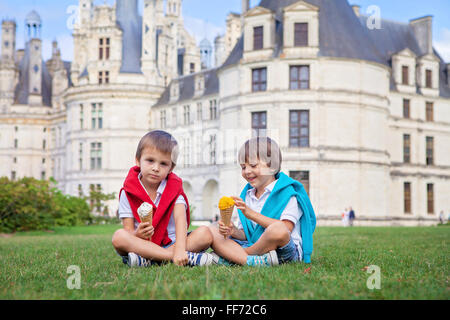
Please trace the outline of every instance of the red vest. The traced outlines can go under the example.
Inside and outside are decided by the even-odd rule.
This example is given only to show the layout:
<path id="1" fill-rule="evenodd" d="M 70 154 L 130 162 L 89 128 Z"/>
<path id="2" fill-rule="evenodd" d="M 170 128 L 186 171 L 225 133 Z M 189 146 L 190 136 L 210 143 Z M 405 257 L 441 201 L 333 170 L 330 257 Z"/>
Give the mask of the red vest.
<path id="1" fill-rule="evenodd" d="M 165 245 L 171 242 L 170 238 L 168 236 L 167 227 L 177 198 L 182 195 L 187 205 L 186 215 L 188 227 L 190 223 L 190 215 L 188 199 L 183 190 L 182 185 L 182 180 L 173 173 L 170 173 L 167 178 L 167 183 L 157 208 L 141 184 L 138 177 L 140 172 L 140 167 L 135 166 L 130 169 L 122 189 L 120 190 L 119 197 L 124 189 L 134 217 L 140 224 L 141 221 L 139 216 L 136 211 L 143 202 L 147 202 L 153 206 L 153 219 L 152 224 L 154 228 L 154 233 L 151 241 L 160 246 Z"/>

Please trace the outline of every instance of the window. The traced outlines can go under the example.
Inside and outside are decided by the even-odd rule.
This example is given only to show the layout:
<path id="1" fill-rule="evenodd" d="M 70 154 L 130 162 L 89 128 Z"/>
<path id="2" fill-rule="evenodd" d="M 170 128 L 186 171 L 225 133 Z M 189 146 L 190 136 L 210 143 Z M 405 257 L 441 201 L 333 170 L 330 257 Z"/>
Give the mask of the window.
<path id="1" fill-rule="evenodd" d="M 83 129 L 84 123 L 84 109 L 83 104 L 80 104 L 80 129 Z"/>
<path id="2" fill-rule="evenodd" d="M 103 121 L 103 112 L 102 103 L 92 103 L 91 120 L 92 129 L 102 129 Z"/>
<path id="3" fill-rule="evenodd" d="M 309 112 L 310 111 L 306 110 L 290 111 L 289 130 L 289 143 L 290 147 L 309 147 Z"/>
<path id="4" fill-rule="evenodd" d="M 167 124 L 166 121 L 166 112 L 167 111 L 164 110 L 160 111 L 160 127 L 164 129 L 164 127 L 165 129 Z"/>
<path id="5" fill-rule="evenodd" d="M 298 47 L 307 46 L 308 46 L 308 24 L 306 23 L 295 23 L 294 28 L 294 46 Z"/>
<path id="6" fill-rule="evenodd" d="M 46 180 L 46 172 L 45 171 L 41 171 L 41 180 Z"/>
<path id="7" fill-rule="evenodd" d="M 210 164 L 216 164 L 216 135 L 210 135 L 210 141 L 209 146 L 210 144 Z"/>
<path id="8" fill-rule="evenodd" d="M 79 146 L 79 169 L 80 171 L 83 170 L 83 143 L 80 143 Z"/>
<path id="9" fill-rule="evenodd" d="M 432 71 L 428 69 L 426 71 L 426 82 L 425 84 L 426 88 L 432 88 Z"/>
<path id="10" fill-rule="evenodd" d="M 266 91 L 267 76 L 266 73 L 267 73 L 266 68 L 259 68 L 257 69 L 253 69 L 252 72 L 252 91 L 255 92 L 262 91 Z"/>
<path id="11" fill-rule="evenodd" d="M 42 149 L 45 150 L 46 148 L 46 141 L 47 140 L 43 139 L 42 144 Z"/>
<path id="12" fill-rule="evenodd" d="M 191 106 L 187 105 L 185 106 L 184 107 L 184 124 L 186 125 L 190 124 L 190 107 Z"/>
<path id="13" fill-rule="evenodd" d="M 101 84 L 105 83 L 106 84 L 110 83 L 109 82 L 109 71 L 99 71 L 98 79 L 98 83 Z"/>
<path id="14" fill-rule="evenodd" d="M 92 104 L 91 117 L 91 128 L 94 129 L 96 128 L 97 114 L 97 104 L 95 103 Z"/>
<path id="15" fill-rule="evenodd" d="M 16 180 L 16 171 L 11 171 L 11 180 L 14 181 Z"/>
<path id="16" fill-rule="evenodd" d="M 434 214 L 434 188 L 433 184 L 427 184 L 427 213 L 430 214 Z"/>
<path id="17" fill-rule="evenodd" d="M 190 71 L 191 75 L 193 73 L 195 73 L 195 63 L 190 63 Z"/>
<path id="18" fill-rule="evenodd" d="M 190 138 L 183 138 L 183 163 L 184 167 L 188 167 L 192 165 L 191 158 L 191 143 Z"/>
<path id="19" fill-rule="evenodd" d="M 309 77 L 310 79 L 309 70 L 309 66 L 291 66 L 290 69 L 290 88 L 291 90 L 304 89 L 309 89 Z"/>
<path id="20" fill-rule="evenodd" d="M 172 110 L 173 126 L 176 126 L 177 124 L 177 110 L 175 106 Z"/>
<path id="21" fill-rule="evenodd" d="M 263 49 L 263 26 L 257 26 L 259 27 L 254 27 L 253 40 L 253 48 L 254 50 L 258 50 Z"/>
<path id="22" fill-rule="evenodd" d="M 18 147 L 18 139 L 14 139 L 14 148 L 17 149 Z"/>
<path id="23" fill-rule="evenodd" d="M 98 106 L 98 128 L 101 129 L 102 129 L 103 125 L 103 112 L 102 103 L 99 103 Z"/>
<path id="24" fill-rule="evenodd" d="M 90 160 L 91 170 L 97 170 L 102 168 L 102 143 L 94 142 L 92 144 L 91 142 Z"/>
<path id="25" fill-rule="evenodd" d="M 408 214 L 411 213 L 411 183 L 409 182 L 404 182 L 404 213 Z"/>
<path id="26" fill-rule="evenodd" d="M 434 104 L 431 102 L 426 102 L 426 121 L 434 121 Z"/>
<path id="27" fill-rule="evenodd" d="M 406 118 L 410 118 L 410 100 L 408 99 L 403 99 L 403 117 Z"/>
<path id="28" fill-rule="evenodd" d="M 289 176 L 294 179 L 300 182 L 303 186 L 308 195 L 309 195 L 309 171 L 289 171 Z"/>
<path id="29" fill-rule="evenodd" d="M 251 117 L 252 115 L 252 121 L 251 126 L 252 124 L 252 137 L 265 136 L 266 136 L 267 122 L 266 112 L 262 112 L 252 112 Z"/>
<path id="30" fill-rule="evenodd" d="M 110 52 L 110 38 L 100 38 L 99 41 L 99 60 L 109 60 Z"/>
<path id="31" fill-rule="evenodd" d="M 434 141 L 433 137 L 426 137 L 426 165 L 433 165 L 434 163 L 433 155 L 434 153 Z"/>
<path id="32" fill-rule="evenodd" d="M 197 103 L 197 120 L 201 121 L 202 119 L 203 121 L 202 107 L 202 103 Z"/>
<path id="33" fill-rule="evenodd" d="M 409 67 L 407 66 L 402 66 L 402 84 L 404 85 L 408 85 L 409 83 Z"/>
<path id="34" fill-rule="evenodd" d="M 217 119 L 217 101 L 215 98 L 214 100 L 210 100 L 210 120 L 214 120 Z"/>
<path id="35" fill-rule="evenodd" d="M 406 163 L 410 163 L 410 155 L 411 149 L 410 151 L 411 145 L 410 135 L 408 134 L 404 134 L 403 137 L 403 162 Z"/>
<path id="36" fill-rule="evenodd" d="M 78 184 L 78 196 L 80 197 L 84 196 L 83 195 L 82 185 L 80 184 Z"/>

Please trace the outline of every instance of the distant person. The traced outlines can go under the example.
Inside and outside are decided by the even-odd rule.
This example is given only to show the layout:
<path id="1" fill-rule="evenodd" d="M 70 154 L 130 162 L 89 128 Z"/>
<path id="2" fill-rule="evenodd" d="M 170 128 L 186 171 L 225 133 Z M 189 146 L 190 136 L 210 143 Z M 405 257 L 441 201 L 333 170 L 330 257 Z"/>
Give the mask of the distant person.
<path id="1" fill-rule="evenodd" d="M 191 233 L 187 233 L 190 217 L 188 200 L 183 190 L 181 179 L 171 171 L 175 168 L 178 153 L 176 140 L 168 132 L 155 130 L 146 134 L 139 142 L 135 157 L 136 165 L 130 169 L 119 195 L 119 216 L 122 220 L 123 228 L 116 231 L 113 236 L 112 243 L 116 251 L 122 258 L 123 262 L 131 267 L 145 267 L 167 261 L 180 266 L 206 265 L 212 263 L 212 254 L 200 252 L 209 247 L 212 240 L 212 235 L 206 226 L 198 228 Z M 153 207 L 153 222 L 141 222 L 137 210 L 145 201 Z"/>
<path id="2" fill-rule="evenodd" d="M 349 216 L 349 225 L 352 226 L 353 226 L 353 223 L 355 219 L 355 214 L 353 209 L 351 208 L 353 207 L 350 207 Z"/>
<path id="3" fill-rule="evenodd" d="M 342 218 L 342 222 L 344 227 L 348 226 L 349 216 L 349 212 L 347 208 L 345 208 L 341 216 Z"/>
<path id="4" fill-rule="evenodd" d="M 444 221 L 445 217 L 444 215 L 444 211 L 441 211 L 439 215 L 439 218 L 440 224 L 444 224 L 445 223 Z"/>

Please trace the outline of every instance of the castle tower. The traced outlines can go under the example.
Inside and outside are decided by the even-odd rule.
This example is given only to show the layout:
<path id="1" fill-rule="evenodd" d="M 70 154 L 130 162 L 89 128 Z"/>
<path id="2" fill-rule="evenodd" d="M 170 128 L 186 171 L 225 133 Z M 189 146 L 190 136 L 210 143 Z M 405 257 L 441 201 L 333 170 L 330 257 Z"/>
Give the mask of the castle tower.
<path id="1" fill-rule="evenodd" d="M 31 105 L 42 105 L 42 43 L 40 38 L 42 25 L 40 16 L 37 12 L 33 10 L 26 17 L 25 23 L 27 44 L 26 45 L 26 53 L 28 60 L 28 88 L 29 98 L 28 103 Z"/>
<path id="2" fill-rule="evenodd" d="M 166 14 L 169 16 L 180 17 L 182 16 L 182 0 L 167 0 Z"/>
<path id="3" fill-rule="evenodd" d="M 94 0 L 80 0 L 79 3 L 79 13 L 80 15 L 79 20 L 80 26 L 86 26 L 90 24 L 93 16 L 93 11 L 94 3 L 93 5 Z"/>
<path id="4" fill-rule="evenodd" d="M 225 61 L 226 57 L 225 46 L 225 37 L 223 36 L 218 35 L 215 39 L 215 66 L 218 67 L 222 65 Z"/>
<path id="5" fill-rule="evenodd" d="M 13 21 L 8 20 L 4 20 L 3 22 L 2 20 L 2 36 L 1 55 L 1 59 L 4 61 L 13 61 L 14 59 L 15 48 L 16 34 L 16 23 Z"/>
<path id="6" fill-rule="evenodd" d="M 141 59 L 142 71 L 152 82 L 156 80 L 157 73 L 156 70 L 156 60 L 158 47 L 157 36 L 157 29 L 156 22 L 157 4 L 163 1 L 157 0 L 144 0 L 143 18 L 142 29 L 142 57 Z"/>
<path id="7" fill-rule="evenodd" d="M 208 69 L 211 67 L 212 47 L 211 43 L 205 38 L 200 42 L 201 66 L 201 69 Z"/>

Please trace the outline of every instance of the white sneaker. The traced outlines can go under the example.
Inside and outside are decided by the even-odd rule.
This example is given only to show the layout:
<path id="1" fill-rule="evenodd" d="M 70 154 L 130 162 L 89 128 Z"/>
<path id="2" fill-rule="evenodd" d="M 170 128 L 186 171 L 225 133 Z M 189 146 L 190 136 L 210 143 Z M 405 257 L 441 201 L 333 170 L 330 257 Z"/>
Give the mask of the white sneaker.
<path id="1" fill-rule="evenodd" d="M 136 253 L 131 252 L 129 253 L 128 254 L 128 258 L 127 262 L 128 266 L 133 267 L 148 267 L 152 265 L 152 260 L 144 258 L 136 254 Z"/>
<path id="2" fill-rule="evenodd" d="M 279 264 L 278 258 L 275 250 L 271 250 L 271 251 L 263 255 L 249 255 L 247 258 L 247 265 L 254 266 L 274 266 Z"/>
<path id="3" fill-rule="evenodd" d="M 212 265 L 214 260 L 214 256 L 212 254 L 204 252 L 200 253 L 196 253 L 187 251 L 188 257 L 188 265 L 191 266 L 201 266 Z"/>

